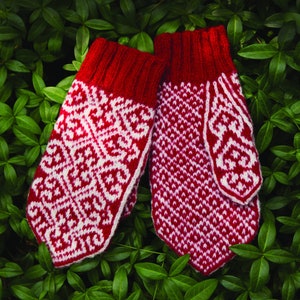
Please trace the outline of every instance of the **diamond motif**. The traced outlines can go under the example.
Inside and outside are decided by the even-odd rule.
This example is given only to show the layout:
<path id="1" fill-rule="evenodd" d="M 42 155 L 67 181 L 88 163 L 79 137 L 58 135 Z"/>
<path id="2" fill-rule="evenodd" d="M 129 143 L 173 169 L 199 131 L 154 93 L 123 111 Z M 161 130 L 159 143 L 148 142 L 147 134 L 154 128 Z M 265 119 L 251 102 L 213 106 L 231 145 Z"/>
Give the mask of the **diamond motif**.
<path id="1" fill-rule="evenodd" d="M 46 242 L 50 250 L 55 266 L 64 266 L 101 252 L 107 247 L 113 234 L 127 199 L 139 177 L 148 153 L 154 114 L 153 108 L 122 97 L 116 97 L 92 86 L 87 86 L 83 82 L 75 80 L 63 104 L 45 153 L 38 168 L 29 193 L 27 211 L 27 218 L 38 240 Z"/>

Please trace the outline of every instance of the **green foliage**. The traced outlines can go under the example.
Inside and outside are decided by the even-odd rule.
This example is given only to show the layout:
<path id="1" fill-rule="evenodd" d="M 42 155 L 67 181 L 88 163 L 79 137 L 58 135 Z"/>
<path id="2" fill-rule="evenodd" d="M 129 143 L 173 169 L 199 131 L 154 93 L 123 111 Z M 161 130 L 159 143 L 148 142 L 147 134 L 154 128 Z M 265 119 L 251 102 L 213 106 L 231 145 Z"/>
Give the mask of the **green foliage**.
<path id="1" fill-rule="evenodd" d="M 1 0 L 0 5 L 0 281 L 0 298 L 5 299 L 178 299 L 236 299 L 240 300 L 275 299 L 291 300 L 300 298 L 300 74 L 300 0 L 262 0 L 258 1 L 226 0 L 161 1 L 105 0 Z M 45 148 L 63 100 L 93 40 L 100 36 L 149 52 L 153 52 L 153 37 L 161 33 L 195 29 L 219 24 L 225 24 L 232 47 L 232 52 L 254 123 L 256 141 L 261 160 L 264 182 L 260 194 L 262 215 L 260 229 L 256 239 L 251 245 L 236 245 L 231 248 L 237 256 L 223 268 L 206 278 L 197 273 L 187 264 L 188 256 L 178 257 L 163 244 L 154 234 L 150 211 L 149 185 L 146 178 L 142 180 L 138 197 L 138 202 L 131 216 L 122 221 L 109 249 L 102 254 L 64 269 L 54 269 L 45 244 L 38 246 L 25 218 L 25 209 L 27 193 L 39 160 Z"/>

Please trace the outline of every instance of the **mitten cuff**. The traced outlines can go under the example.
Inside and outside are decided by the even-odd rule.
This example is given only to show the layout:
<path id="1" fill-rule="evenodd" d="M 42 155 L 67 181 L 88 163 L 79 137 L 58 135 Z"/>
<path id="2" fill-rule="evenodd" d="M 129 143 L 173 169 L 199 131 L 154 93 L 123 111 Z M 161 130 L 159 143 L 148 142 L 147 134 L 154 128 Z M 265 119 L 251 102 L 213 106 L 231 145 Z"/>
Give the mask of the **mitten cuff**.
<path id="1" fill-rule="evenodd" d="M 165 63 L 160 59 L 149 53 L 139 51 L 135 49 L 101 38 L 97 38 L 92 44 L 84 61 L 75 79 L 83 81 L 87 84 L 101 87 L 104 90 L 117 96 L 128 98 L 152 107 L 156 106 L 156 94 L 159 82 L 165 68 Z"/>
<path id="2" fill-rule="evenodd" d="M 235 67 L 232 60 L 230 52 L 230 47 L 225 28 L 221 24 L 221 26 L 212 27 L 198 30 L 172 33 L 165 33 L 160 35 L 155 38 L 155 54 L 165 60 L 169 61 L 168 70 L 165 75 L 164 80 L 174 82 L 172 83 L 188 82 L 197 83 L 216 78 L 222 73 L 225 73 L 235 71 Z"/>

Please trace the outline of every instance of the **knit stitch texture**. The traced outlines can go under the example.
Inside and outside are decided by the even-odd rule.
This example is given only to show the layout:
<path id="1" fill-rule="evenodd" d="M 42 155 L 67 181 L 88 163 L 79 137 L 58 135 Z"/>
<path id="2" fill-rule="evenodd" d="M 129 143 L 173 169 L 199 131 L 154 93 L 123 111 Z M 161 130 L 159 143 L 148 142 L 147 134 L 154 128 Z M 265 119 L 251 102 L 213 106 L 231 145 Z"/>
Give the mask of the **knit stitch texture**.
<path id="1" fill-rule="evenodd" d="M 117 226 L 128 197 L 143 171 L 145 161 L 149 152 L 156 100 L 156 90 L 164 67 L 161 61 L 148 54 L 99 38 L 93 44 L 65 99 L 45 152 L 38 167 L 28 196 L 27 217 L 30 225 L 38 241 L 47 243 L 55 266 L 60 267 L 68 265 L 104 251 L 108 246 Z M 145 81 L 150 82 L 146 87 Z"/>
<path id="2" fill-rule="evenodd" d="M 155 39 L 155 52 L 159 56 L 169 60 L 168 70 L 158 96 L 158 106 L 155 120 L 150 167 L 151 190 L 153 195 L 152 206 L 152 216 L 157 234 L 179 255 L 190 253 L 190 263 L 203 274 L 208 275 L 222 266 L 234 256 L 229 247 L 234 244 L 249 243 L 255 236 L 258 229 L 259 213 L 259 201 L 256 195 L 261 185 L 261 177 L 259 161 L 252 134 L 252 125 L 237 77 L 236 71 L 229 53 L 229 45 L 224 28 L 220 26 L 196 31 L 161 35 Z"/>

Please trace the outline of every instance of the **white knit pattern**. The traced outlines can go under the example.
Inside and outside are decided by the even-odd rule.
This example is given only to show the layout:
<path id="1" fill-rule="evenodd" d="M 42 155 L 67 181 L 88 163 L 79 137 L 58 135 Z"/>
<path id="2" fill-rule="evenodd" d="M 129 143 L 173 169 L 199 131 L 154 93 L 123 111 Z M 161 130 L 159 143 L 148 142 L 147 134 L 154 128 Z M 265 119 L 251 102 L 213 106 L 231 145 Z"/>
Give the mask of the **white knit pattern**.
<path id="1" fill-rule="evenodd" d="M 204 128 L 203 132 L 205 141 L 205 145 L 210 157 L 216 182 L 223 193 L 238 203 L 244 204 L 250 202 L 257 193 L 261 184 L 261 176 L 257 150 L 254 144 L 252 122 L 245 104 L 237 74 L 234 72 L 229 76 L 222 74 L 213 82 L 208 81 L 205 85 L 205 101 Z"/>
<path id="2" fill-rule="evenodd" d="M 244 206 L 234 203 L 221 192 L 214 179 L 209 155 L 205 148 L 202 134 L 204 107 L 206 99 L 204 85 L 194 86 L 189 83 L 183 83 L 179 86 L 171 83 L 163 83 L 159 95 L 159 103 L 155 120 L 153 136 L 153 146 L 150 166 L 151 178 L 151 188 L 153 197 L 152 208 L 152 216 L 157 233 L 166 243 L 180 255 L 188 253 L 191 255 L 190 263 L 199 271 L 207 275 L 214 271 L 230 259 L 233 255 L 229 248 L 233 244 L 246 243 L 252 240 L 257 230 L 259 214 L 259 205 L 257 196 L 249 205 Z"/>
<path id="3" fill-rule="evenodd" d="M 61 112 L 31 188 L 35 200 L 29 200 L 27 211 L 30 222 L 40 240 L 45 241 L 49 248 L 55 264 L 63 265 L 68 261 L 75 261 L 99 253 L 107 247 L 114 232 L 126 201 L 134 185 L 138 179 L 149 148 L 154 115 L 154 110 L 145 105 L 120 97 L 115 97 L 94 86 L 87 86 L 83 82 L 75 80 L 62 107 Z M 143 138 L 145 142 L 141 144 Z"/>

